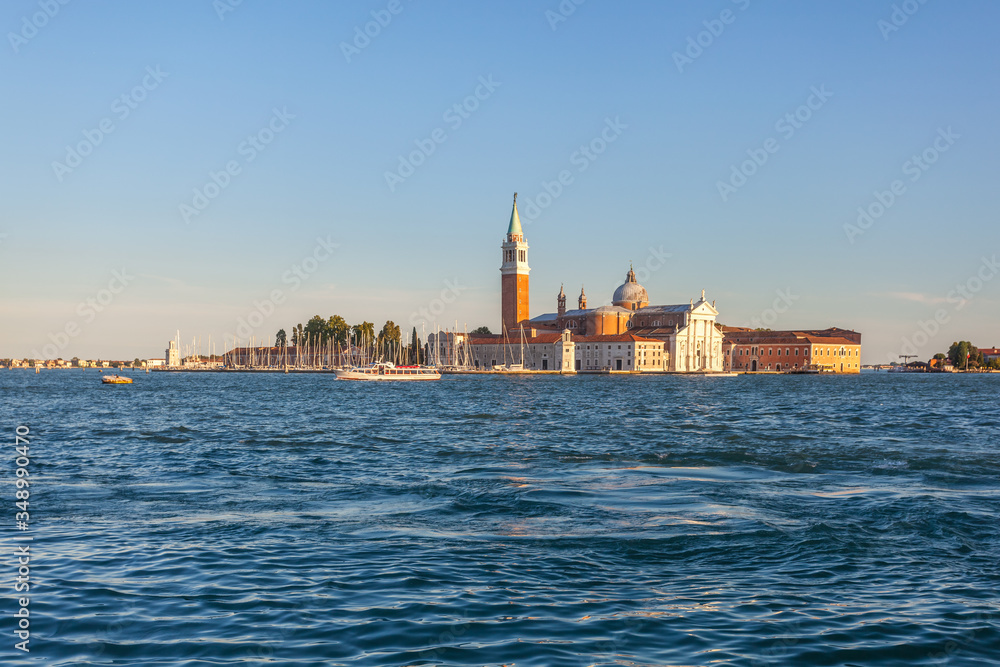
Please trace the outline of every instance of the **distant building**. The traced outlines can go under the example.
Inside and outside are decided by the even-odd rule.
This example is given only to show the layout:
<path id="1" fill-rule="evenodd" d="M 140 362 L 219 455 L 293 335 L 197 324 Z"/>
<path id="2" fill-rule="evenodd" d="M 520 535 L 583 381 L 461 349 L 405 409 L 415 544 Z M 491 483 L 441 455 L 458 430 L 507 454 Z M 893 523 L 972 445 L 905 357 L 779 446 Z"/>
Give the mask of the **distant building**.
<path id="1" fill-rule="evenodd" d="M 1000 359 L 1000 349 L 994 347 L 992 348 L 987 348 L 978 350 L 982 353 L 984 361 L 985 362 L 996 359 Z"/>
<path id="2" fill-rule="evenodd" d="M 427 335 L 427 340 L 424 347 L 424 356 L 428 365 L 441 366 L 453 366 L 468 365 L 469 360 L 462 359 L 464 346 L 467 342 L 467 334 L 451 332 L 435 332 Z"/>
<path id="3" fill-rule="evenodd" d="M 839 373 L 860 373 L 861 333 L 837 328 L 822 330 L 792 331 L 760 331 L 747 328 L 723 327 L 725 368 L 732 371 L 795 371 L 810 370 Z"/>
<path id="4" fill-rule="evenodd" d="M 592 337 L 630 335 L 638 338 L 658 341 L 663 345 L 665 364 L 663 370 L 674 372 L 719 372 L 723 370 L 722 331 L 715 322 L 719 312 L 706 299 L 703 290 L 699 301 L 676 305 L 650 305 L 646 289 L 637 282 L 634 271 L 630 268 L 623 283 L 613 292 L 612 305 L 591 309 L 586 309 L 586 296 L 582 290 L 578 302 L 579 308 L 571 311 L 565 310 L 565 295 L 562 288 L 557 299 L 557 312 L 537 316 L 525 324 L 532 327 L 568 330 L 574 334 L 574 340 L 580 342 Z"/>
<path id="5" fill-rule="evenodd" d="M 479 370 L 491 370 L 495 368 L 521 368 L 525 370 L 566 371 L 572 372 L 573 368 L 571 347 L 567 350 L 564 342 L 569 336 L 568 332 L 563 334 L 525 330 L 523 338 L 518 330 L 513 339 L 498 334 L 488 335 L 470 335 L 468 339 L 468 365 Z M 458 358 L 467 356 L 459 351 Z M 428 363 L 433 363 L 432 359 L 428 358 Z"/>
<path id="6" fill-rule="evenodd" d="M 522 338 L 520 328 L 513 337 L 505 339 L 500 335 L 469 335 L 467 353 L 461 350 L 456 353 L 461 363 L 478 370 L 490 370 L 496 368 L 520 369 L 532 371 L 558 371 L 563 373 L 620 371 L 627 372 L 662 372 L 670 370 L 670 358 L 663 341 L 630 333 L 590 336 L 575 335 L 568 329 L 558 333 L 526 328 Z"/>
<path id="7" fill-rule="evenodd" d="M 941 359 L 934 358 L 928 361 L 928 366 L 931 371 L 940 372 L 952 372 L 955 370 L 953 364 L 947 358 Z"/>
<path id="8" fill-rule="evenodd" d="M 242 347 L 228 350 L 218 361 L 206 362 L 202 365 L 223 366 L 230 368 L 248 367 L 263 368 L 315 368 L 351 365 L 371 352 L 354 347 L 334 350 L 294 346 Z"/>
<path id="9" fill-rule="evenodd" d="M 177 367 L 181 365 L 180 351 L 176 340 L 171 340 L 168 345 L 168 347 L 165 352 L 165 362 L 167 367 Z"/>
<path id="10" fill-rule="evenodd" d="M 155 358 L 146 360 L 146 366 L 149 368 L 155 368 L 162 367 L 166 364 L 166 360 L 162 358 Z"/>
<path id="11" fill-rule="evenodd" d="M 600 371 L 625 371 L 650 372 L 671 370 L 670 355 L 666 350 L 664 341 L 629 333 L 623 334 L 595 336 L 582 336 L 574 338 L 575 368 L 579 371 L 595 370 Z"/>

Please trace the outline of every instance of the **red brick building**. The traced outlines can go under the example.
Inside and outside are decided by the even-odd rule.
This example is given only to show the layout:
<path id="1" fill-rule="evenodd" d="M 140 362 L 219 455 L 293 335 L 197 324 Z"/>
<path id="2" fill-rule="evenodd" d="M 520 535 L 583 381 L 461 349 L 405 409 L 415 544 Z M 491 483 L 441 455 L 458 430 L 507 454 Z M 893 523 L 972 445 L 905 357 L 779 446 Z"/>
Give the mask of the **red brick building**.
<path id="1" fill-rule="evenodd" d="M 861 333 L 837 328 L 821 330 L 791 331 L 761 331 L 745 328 L 723 327 L 724 340 L 723 351 L 726 370 L 741 372 L 747 371 L 802 372 L 808 371 L 853 374 L 860 373 Z"/>

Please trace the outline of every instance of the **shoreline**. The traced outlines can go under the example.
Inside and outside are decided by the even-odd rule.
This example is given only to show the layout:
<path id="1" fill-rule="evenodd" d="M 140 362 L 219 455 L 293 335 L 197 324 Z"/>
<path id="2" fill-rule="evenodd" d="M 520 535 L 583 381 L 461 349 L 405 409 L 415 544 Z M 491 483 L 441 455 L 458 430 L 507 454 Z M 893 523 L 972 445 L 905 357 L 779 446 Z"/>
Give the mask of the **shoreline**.
<path id="1" fill-rule="evenodd" d="M 733 377 L 743 375 L 777 375 L 786 376 L 801 375 L 824 376 L 856 376 L 872 374 L 899 375 L 987 375 L 1000 372 L 1000 370 L 943 371 L 927 372 L 893 372 L 867 369 L 854 373 L 813 373 L 773 371 L 700 371 L 680 372 L 676 371 L 594 370 L 567 371 L 555 370 L 474 370 L 440 369 L 441 375 L 476 375 L 480 376 L 495 375 L 536 375 L 559 376 L 596 375 L 633 376 L 678 376 Z M 269 374 L 334 374 L 336 369 L 328 368 L 315 369 L 249 368 L 155 368 L 151 369 L 103 367 L 99 368 L 57 367 L 50 368 L 38 367 L 38 371 L 97 371 L 98 376 L 106 371 L 110 373 L 246 373 Z M 21 371 L 34 371 L 37 367 L 10 367 L 2 366 L 0 370 Z"/>

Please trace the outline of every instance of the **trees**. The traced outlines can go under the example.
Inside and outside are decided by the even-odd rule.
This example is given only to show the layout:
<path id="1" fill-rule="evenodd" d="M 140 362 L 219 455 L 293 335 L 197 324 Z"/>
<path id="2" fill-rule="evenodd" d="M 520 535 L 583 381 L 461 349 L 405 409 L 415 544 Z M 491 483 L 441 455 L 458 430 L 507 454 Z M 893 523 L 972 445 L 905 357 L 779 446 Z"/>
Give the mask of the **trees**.
<path id="1" fill-rule="evenodd" d="M 948 351 L 947 357 L 957 369 L 976 368 L 980 367 L 983 363 L 983 355 L 977 348 L 968 341 L 961 341 L 952 343 Z"/>
<path id="2" fill-rule="evenodd" d="M 380 347 L 386 359 L 396 359 L 399 351 L 401 350 L 401 334 L 400 327 L 389 319 L 383 326 L 377 337 L 378 346 Z"/>
<path id="3" fill-rule="evenodd" d="M 422 363 L 422 351 L 420 341 L 417 335 L 416 328 L 413 327 L 411 336 L 410 351 L 410 358 L 412 362 L 418 365 Z"/>
<path id="4" fill-rule="evenodd" d="M 379 334 L 379 339 L 383 341 L 392 342 L 399 342 L 401 338 L 400 326 L 395 325 L 393 321 L 389 320 L 384 325 Z"/>
<path id="5" fill-rule="evenodd" d="M 327 320 L 319 315 L 314 315 L 307 323 L 304 330 L 304 334 L 305 342 L 312 345 L 316 345 L 324 342 L 327 338 Z"/>
<path id="6" fill-rule="evenodd" d="M 351 326 L 340 315 L 333 315 L 326 319 L 316 315 L 309 319 L 304 328 L 301 323 L 291 328 L 291 344 L 295 346 L 306 345 L 316 346 L 334 343 L 342 347 L 352 346 L 370 351 L 377 345 L 386 359 L 402 359 L 404 351 L 409 346 L 408 353 L 411 359 L 418 362 L 421 355 L 421 346 L 414 327 L 409 345 L 403 342 L 400 327 L 389 319 L 377 333 L 373 323 L 367 321 Z M 283 328 L 276 336 L 276 345 L 280 346 L 285 344 L 285 332 Z"/>
<path id="7" fill-rule="evenodd" d="M 351 327 L 351 343 L 357 346 L 363 346 L 366 342 L 370 345 L 375 338 L 374 324 L 370 322 L 365 321 Z"/>
<path id="8" fill-rule="evenodd" d="M 488 335 L 492 335 L 491 330 L 486 326 L 481 326 L 470 332 L 471 334 Z"/>
<path id="9" fill-rule="evenodd" d="M 284 329 L 279 329 L 275 337 L 275 346 L 280 348 L 287 346 L 287 337 L 286 333 Z"/>
<path id="10" fill-rule="evenodd" d="M 330 339 L 337 344 L 344 347 L 348 342 L 350 327 L 342 317 L 338 315 L 333 315 L 328 319 L 327 326 L 327 332 Z"/>

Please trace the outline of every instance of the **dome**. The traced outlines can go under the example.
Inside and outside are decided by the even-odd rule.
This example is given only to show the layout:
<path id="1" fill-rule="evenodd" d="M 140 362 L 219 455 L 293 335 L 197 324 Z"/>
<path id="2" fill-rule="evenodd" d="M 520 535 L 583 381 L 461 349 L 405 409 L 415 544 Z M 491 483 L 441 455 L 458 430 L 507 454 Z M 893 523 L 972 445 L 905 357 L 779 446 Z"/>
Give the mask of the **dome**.
<path id="1" fill-rule="evenodd" d="M 632 309 L 644 307 L 649 301 L 646 289 L 637 283 L 634 272 L 631 267 L 624 283 L 616 289 L 612 300 L 614 305 Z"/>

